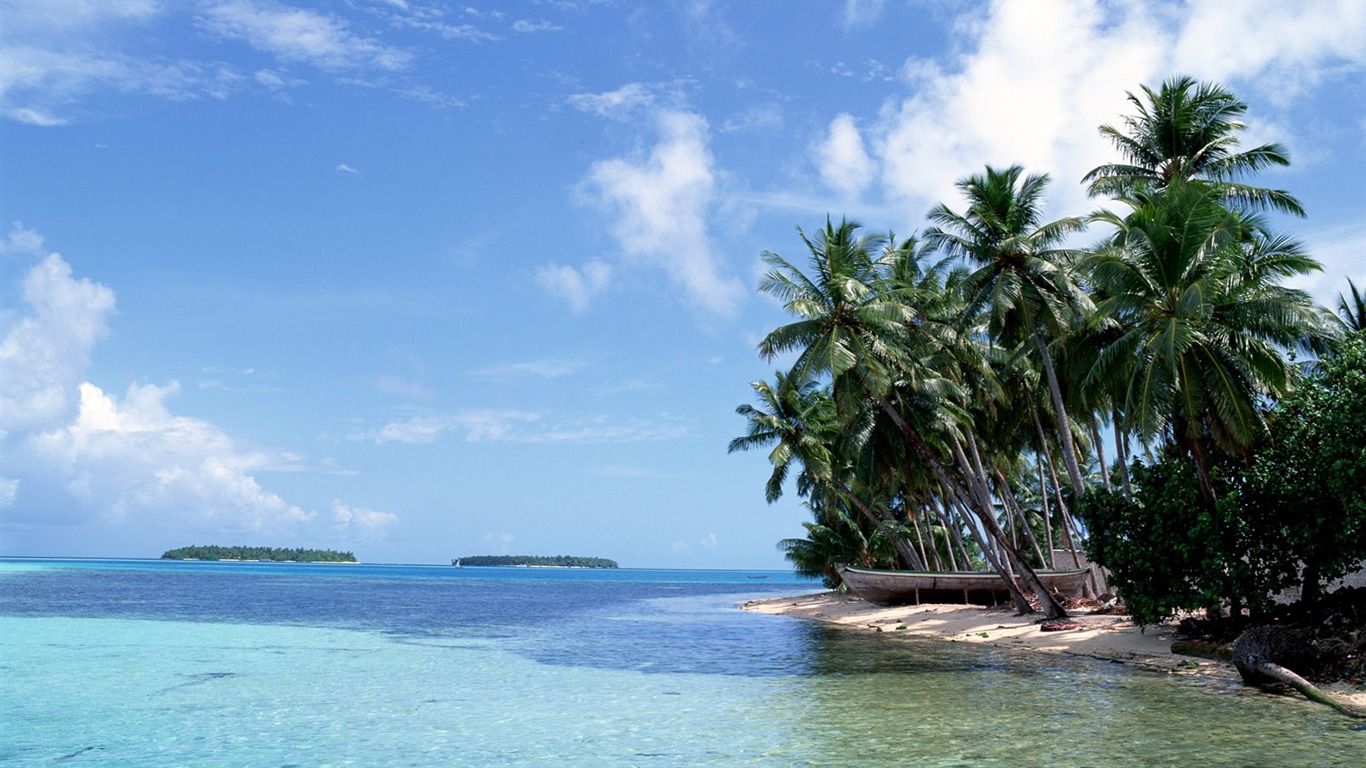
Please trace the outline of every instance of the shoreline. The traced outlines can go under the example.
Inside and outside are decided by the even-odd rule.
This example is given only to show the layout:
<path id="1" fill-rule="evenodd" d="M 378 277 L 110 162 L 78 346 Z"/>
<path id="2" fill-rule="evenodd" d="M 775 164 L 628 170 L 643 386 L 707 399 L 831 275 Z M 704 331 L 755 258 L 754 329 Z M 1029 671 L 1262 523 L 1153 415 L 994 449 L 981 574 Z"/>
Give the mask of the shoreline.
<path id="1" fill-rule="evenodd" d="M 1002 649 L 1076 656 L 1124 664 L 1166 674 L 1203 677 L 1240 685 L 1242 681 L 1231 663 L 1172 653 L 1171 644 L 1176 628 L 1170 622 L 1141 629 L 1126 615 L 1095 614 L 1080 610 L 1072 610 L 1067 621 L 1078 629 L 1042 632 L 1039 614 L 1017 616 L 1011 607 L 994 608 L 959 604 L 926 604 L 883 607 L 852 596 L 825 592 L 748 601 L 740 606 L 742 610 L 818 621 L 863 631 L 873 631 L 950 642 L 974 643 Z M 1321 686 L 1336 697 L 1359 706 L 1366 706 L 1366 691 L 1345 681 Z M 1298 693 L 1290 698 L 1306 702 Z"/>

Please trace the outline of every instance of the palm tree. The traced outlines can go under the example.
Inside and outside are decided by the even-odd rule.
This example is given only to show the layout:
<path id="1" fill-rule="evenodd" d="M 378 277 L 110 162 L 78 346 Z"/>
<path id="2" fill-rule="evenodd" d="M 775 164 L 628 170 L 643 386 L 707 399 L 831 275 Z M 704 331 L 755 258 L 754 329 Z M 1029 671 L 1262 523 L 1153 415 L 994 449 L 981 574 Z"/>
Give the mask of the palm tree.
<path id="1" fill-rule="evenodd" d="M 1351 296 L 1350 301 L 1345 294 L 1339 294 L 1338 311 L 1339 321 L 1348 332 L 1359 332 L 1366 328 L 1366 299 L 1358 290 L 1353 282 L 1349 277 L 1348 282 Z"/>
<path id="2" fill-rule="evenodd" d="M 997 526 L 990 505 L 964 487 L 941 462 L 927 433 L 951 427 L 961 410 L 961 390 L 933 366 L 938 358 L 932 334 L 920 332 L 928 319 L 915 308 L 943 300 L 911 285 L 886 279 L 899 254 L 892 248 L 875 255 L 886 238 L 858 236 L 859 225 L 844 220 L 837 228 L 828 220 L 820 238 L 814 240 L 798 229 L 810 255 L 810 276 L 775 253 L 764 252 L 763 259 L 774 268 L 761 280 L 760 291 L 779 297 L 796 321 L 771 331 L 759 344 L 760 355 L 769 360 L 788 352 L 798 352 L 790 377 L 829 376 L 837 409 L 844 424 L 868 418 L 866 405 L 896 426 L 912 452 L 932 470 L 937 480 L 955 493 L 959 502 L 971 508 L 989 534 L 998 540 L 1020 576 L 1036 594 L 1050 617 L 1066 615 Z M 1016 586 L 1006 579 L 1021 612 L 1031 610 Z"/>
<path id="3" fill-rule="evenodd" d="M 1105 124 L 1098 130 L 1117 147 L 1125 162 L 1098 166 L 1083 177 L 1091 195 L 1127 196 L 1144 186 L 1159 190 L 1175 180 L 1204 180 L 1215 184 L 1226 200 L 1240 207 L 1270 208 L 1299 216 L 1306 215 L 1300 202 L 1286 192 L 1241 184 L 1239 179 L 1268 167 L 1290 165 L 1287 149 L 1277 142 L 1239 152 L 1239 134 L 1246 128 L 1240 119 L 1248 106 L 1220 84 L 1198 82 L 1187 76 L 1175 76 L 1163 83 L 1157 92 L 1143 85 L 1141 97 L 1130 92 L 1127 97 L 1137 113 L 1123 117 L 1123 130 Z"/>
<path id="4" fill-rule="evenodd" d="M 1111 243 L 1089 259 L 1090 275 L 1105 297 L 1098 304 L 1099 313 L 1116 320 L 1122 333 L 1100 353 L 1085 385 L 1121 383 L 1122 408 L 1130 425 L 1145 442 L 1164 436 L 1193 459 L 1206 501 L 1213 503 L 1214 491 L 1208 472 L 1214 447 L 1234 456 L 1246 455 L 1264 428 L 1259 402 L 1263 396 L 1281 397 L 1292 389 L 1297 371 L 1282 351 L 1326 340 L 1330 332 L 1320 313 L 1307 293 L 1278 285 L 1280 280 L 1320 269 L 1295 240 L 1270 233 L 1258 217 L 1223 208 L 1224 191 L 1210 184 L 1175 180 L 1159 191 L 1141 191 L 1125 202 L 1133 209 L 1124 217 L 1104 211 L 1094 217 L 1117 228 Z"/>
<path id="5" fill-rule="evenodd" d="M 736 409 L 736 413 L 746 418 L 748 428 L 746 434 L 731 441 L 727 452 L 733 452 L 773 446 L 768 458 L 773 469 L 765 488 L 765 497 L 770 504 L 779 500 L 795 462 L 799 465 L 798 492 L 804 496 L 820 477 L 829 473 L 830 460 L 827 446 L 819 432 L 822 427 L 810 425 L 829 421 L 830 415 L 825 413 L 828 400 L 822 397 L 817 384 L 811 381 L 800 382 L 780 371 L 775 374 L 776 384 L 760 381 L 751 382 L 751 387 L 759 398 L 759 405 L 743 404 Z"/>
<path id="6" fill-rule="evenodd" d="M 838 444 L 841 436 L 834 419 L 833 403 L 828 393 L 810 380 L 802 381 L 792 374 L 777 372 L 775 386 L 761 380 L 751 384 L 761 402 L 761 407 L 745 404 L 737 407 L 737 413 L 745 417 L 749 426 L 746 434 L 731 441 L 728 453 L 773 445 L 769 458 L 774 470 L 766 485 L 766 498 L 771 504 L 781 497 L 784 484 L 795 461 L 802 465 L 797 481 L 799 495 L 826 494 L 853 507 L 883 533 L 910 567 L 921 570 L 924 564 L 910 544 L 887 527 L 889 522 L 845 482 L 846 461 Z"/>
<path id="7" fill-rule="evenodd" d="M 1086 227 L 1084 221 L 1072 216 L 1043 224 L 1042 197 L 1049 180 L 1046 174 L 1021 177 L 1024 169 L 1016 165 L 1000 171 L 988 166 L 983 174 L 974 174 L 957 183 L 969 203 L 962 215 L 940 203 L 928 215 L 934 225 L 924 233 L 928 243 L 952 255 L 959 256 L 980 267 L 965 279 L 961 286 L 967 300 L 966 313 L 973 314 L 984 307 L 988 313 L 990 337 L 998 341 L 1023 338 L 1033 343 L 1045 373 L 1058 423 L 1064 461 L 1076 495 L 1085 491 L 1059 379 L 1043 333 L 1047 330 L 1057 337 L 1076 315 L 1091 310 L 1090 301 L 1076 283 L 1069 268 L 1071 259 L 1061 245 L 1066 238 Z"/>
<path id="8" fill-rule="evenodd" d="M 840 586 L 840 580 L 835 564 L 845 563 L 868 568 L 883 568 L 895 559 L 885 538 L 879 535 L 868 536 L 855 519 L 840 511 L 820 509 L 809 503 L 816 521 L 802 524 L 807 533 L 806 538 L 790 538 L 779 541 L 778 548 L 792 565 L 795 573 L 802 576 L 821 578 L 826 587 L 834 589 Z"/>

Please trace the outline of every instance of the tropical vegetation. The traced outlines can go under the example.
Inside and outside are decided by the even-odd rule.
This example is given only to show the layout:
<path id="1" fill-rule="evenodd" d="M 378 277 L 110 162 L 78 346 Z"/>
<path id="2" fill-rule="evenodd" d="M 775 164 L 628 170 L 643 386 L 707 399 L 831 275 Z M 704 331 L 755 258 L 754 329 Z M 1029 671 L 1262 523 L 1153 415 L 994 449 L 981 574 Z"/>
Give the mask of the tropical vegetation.
<path id="1" fill-rule="evenodd" d="M 1326 583 L 1366 561 L 1366 507 L 1354 492 L 1366 478 L 1365 415 L 1360 295 L 1341 299 L 1339 318 L 1287 282 L 1321 268 L 1298 240 L 1275 230 L 1271 216 L 1305 215 L 1293 195 L 1253 185 L 1257 171 L 1290 163 L 1280 144 L 1241 148 L 1245 104 L 1222 86 L 1178 76 L 1129 98 L 1133 111 L 1119 127 L 1100 127 L 1121 155 L 1081 180 L 1108 206 L 1087 216 L 1045 217 L 1049 175 L 989 166 L 957 183 L 962 200 L 936 205 L 919 236 L 901 239 L 830 218 L 813 233 L 799 228 L 800 260 L 765 251 L 760 291 L 780 301 L 790 319 L 758 343 L 760 357 L 779 366 L 771 380 L 752 382 L 755 400 L 736 409 L 747 425 L 729 450 L 766 449 L 772 470 L 764 489 L 770 504 L 793 487 L 811 515 L 806 537 L 778 544 L 797 571 L 839 586 L 837 563 L 916 570 L 994 570 L 1002 575 L 1017 609 L 1064 617 L 1066 608 L 1038 582 L 1037 569 L 1075 567 L 1087 557 L 1111 570 L 1113 585 L 1093 578 L 1092 595 L 1118 590 L 1141 621 L 1154 621 L 1187 609 L 1265 613 L 1275 592 L 1298 586 L 1311 601 Z M 1318 474 L 1327 466 L 1342 480 L 1324 484 Z M 1088 229 L 1100 235 L 1089 248 L 1077 242 Z"/>
<path id="2" fill-rule="evenodd" d="M 619 567 L 616 561 L 604 558 L 560 555 L 556 556 L 496 555 L 477 555 L 453 559 L 451 564 L 461 566 L 494 567 L 553 567 L 576 568 L 599 568 L 614 569 Z"/>
<path id="3" fill-rule="evenodd" d="M 169 550 L 162 554 L 161 559 L 271 561 L 314 562 L 357 562 L 354 553 L 314 549 L 241 546 L 190 546 Z"/>

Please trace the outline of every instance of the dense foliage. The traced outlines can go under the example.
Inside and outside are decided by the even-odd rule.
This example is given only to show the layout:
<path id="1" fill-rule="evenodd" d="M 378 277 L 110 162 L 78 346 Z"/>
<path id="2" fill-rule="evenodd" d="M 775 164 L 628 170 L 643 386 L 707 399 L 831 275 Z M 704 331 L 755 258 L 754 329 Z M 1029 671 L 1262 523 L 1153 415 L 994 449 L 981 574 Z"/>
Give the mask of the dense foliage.
<path id="1" fill-rule="evenodd" d="M 570 556 L 562 555 L 555 556 L 491 555 L 459 557 L 451 561 L 453 565 L 485 567 L 557 567 L 614 569 L 619 567 L 616 561 L 603 558 Z"/>
<path id="2" fill-rule="evenodd" d="M 356 557 L 350 552 L 296 548 L 257 547 L 241 546 L 190 546 L 166 551 L 160 558 L 165 559 L 236 560 L 315 562 L 356 562 Z"/>
<path id="3" fill-rule="evenodd" d="M 1112 568 L 1121 593 L 1144 621 L 1190 607 L 1264 611 L 1274 591 L 1306 580 L 1306 593 L 1360 561 L 1360 507 L 1349 490 L 1362 487 L 1357 420 L 1366 409 L 1347 395 L 1349 343 L 1308 382 L 1291 353 L 1325 354 L 1357 318 L 1360 300 L 1342 302 L 1342 323 L 1287 281 L 1321 268 L 1296 239 L 1272 229 L 1266 211 L 1304 215 L 1294 196 L 1249 183 L 1256 171 L 1290 163 L 1281 145 L 1239 146 L 1246 106 L 1223 86 L 1178 77 L 1129 97 L 1135 112 L 1101 131 L 1121 156 L 1085 176 L 1092 194 L 1114 196 L 1112 210 L 1050 220 L 1042 214 L 1049 175 L 988 166 L 956 184 L 963 204 L 937 204 L 920 239 L 868 234 L 847 219 L 801 236 L 803 262 L 767 252 L 759 291 L 780 301 L 790 321 L 770 331 L 757 345 L 761 358 L 789 363 L 769 381 L 751 382 L 757 400 L 736 409 L 748 427 L 729 450 L 766 449 L 772 469 L 764 495 L 775 502 L 792 480 L 812 515 L 806 537 L 779 544 L 798 571 L 834 582 L 838 562 L 937 570 L 988 568 L 1004 574 L 1017 609 L 1028 611 L 1031 598 L 1050 616 L 1064 615 L 1062 607 L 1040 584 L 1033 569 L 1066 567 L 1083 548 Z M 1071 244 L 1087 226 L 1105 231 L 1090 249 Z M 1328 466 L 1344 481 L 1305 485 Z"/>
<path id="4" fill-rule="evenodd" d="M 1193 466 L 1171 457 L 1149 466 L 1134 465 L 1132 501 L 1114 493 L 1089 496 L 1084 512 L 1091 527 L 1090 549 L 1095 560 L 1109 567 L 1132 615 L 1142 623 L 1155 623 L 1184 610 L 1207 607 L 1250 608 L 1255 617 L 1271 611 L 1275 595 L 1287 587 L 1299 587 L 1306 602 L 1316 602 L 1325 583 L 1341 577 L 1366 561 L 1366 386 L 1366 334 L 1358 332 L 1346 338 L 1294 392 L 1267 411 L 1268 432 L 1249 462 L 1226 461 L 1214 472 L 1215 502 L 1202 499 Z"/>

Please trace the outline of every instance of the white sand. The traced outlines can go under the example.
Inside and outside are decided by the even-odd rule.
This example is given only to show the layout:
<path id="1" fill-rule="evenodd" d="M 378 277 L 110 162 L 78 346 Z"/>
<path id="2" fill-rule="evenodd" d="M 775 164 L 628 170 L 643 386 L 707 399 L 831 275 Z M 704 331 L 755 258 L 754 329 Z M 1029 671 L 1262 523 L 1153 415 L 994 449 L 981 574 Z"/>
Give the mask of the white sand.
<path id="1" fill-rule="evenodd" d="M 1169 623 L 1139 629 L 1128 616 L 1089 614 L 1083 610 L 1071 611 L 1066 623 L 1078 625 L 1078 629 L 1049 632 L 1041 631 L 1041 614 L 1017 616 L 1011 608 L 991 608 L 962 605 L 932 604 L 882 607 L 855 597 L 828 592 L 796 597 L 773 598 L 745 603 L 744 609 L 763 613 L 788 615 L 852 627 L 955 642 L 978 643 L 994 647 L 1079 656 L 1124 663 L 1172 674 L 1200 674 L 1236 681 L 1238 674 L 1230 663 L 1172 654 L 1171 643 L 1175 627 Z M 1366 707 L 1366 690 L 1341 682 L 1326 688 L 1344 699 Z"/>

